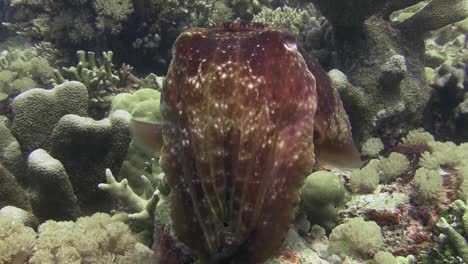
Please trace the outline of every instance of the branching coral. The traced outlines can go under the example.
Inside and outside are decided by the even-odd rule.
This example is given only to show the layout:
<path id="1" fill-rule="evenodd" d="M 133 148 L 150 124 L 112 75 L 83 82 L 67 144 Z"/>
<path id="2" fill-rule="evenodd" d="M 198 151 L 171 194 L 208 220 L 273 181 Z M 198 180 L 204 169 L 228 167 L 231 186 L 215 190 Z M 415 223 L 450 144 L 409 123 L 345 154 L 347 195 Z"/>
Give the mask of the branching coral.
<path id="1" fill-rule="evenodd" d="M 444 239 L 447 241 L 456 249 L 457 255 L 461 257 L 464 261 L 468 261 L 468 244 L 467 240 L 468 234 L 468 208 L 465 202 L 461 200 L 457 200 L 451 204 L 453 214 L 452 214 L 454 222 L 453 224 L 449 223 L 448 219 L 442 216 L 436 226 L 446 235 L 448 239 Z"/>
<path id="2" fill-rule="evenodd" d="M 312 16 L 306 11 L 284 6 L 273 10 L 269 8 L 263 8 L 258 14 L 254 15 L 252 21 L 267 24 L 273 26 L 287 29 L 293 33 L 297 38 L 301 33 L 304 34 L 305 30 L 312 27 L 317 28 L 321 27 L 317 18 Z"/>
<path id="3" fill-rule="evenodd" d="M 129 185 L 126 178 L 119 182 L 115 179 L 111 171 L 107 168 L 106 175 L 107 183 L 101 183 L 97 186 L 102 190 L 109 192 L 113 197 L 113 198 L 122 203 L 123 207 L 118 210 L 123 212 L 113 217 L 129 224 L 133 232 L 138 233 L 139 240 L 147 244 L 151 239 L 157 205 L 160 199 L 160 193 L 158 190 L 154 190 L 150 181 L 145 176 L 141 176 L 141 181 L 144 182 L 146 188 L 144 192 L 141 196 L 137 195 Z"/>
<path id="4" fill-rule="evenodd" d="M 117 21 L 121 21 L 126 19 L 133 11 L 133 5 L 132 1 L 128 0 L 95 0 L 94 5 L 98 14 L 106 16 L 113 18 Z"/>
<path id="5" fill-rule="evenodd" d="M 63 67 L 61 71 L 54 70 L 55 82 L 59 84 L 69 80 L 72 80 L 82 82 L 88 89 L 90 100 L 90 114 L 94 117 L 100 118 L 105 111 L 110 107 L 111 101 L 115 94 L 119 93 L 121 89 L 126 89 L 128 86 L 135 85 L 140 81 L 131 73 L 132 68 L 123 66 L 120 71 L 114 70 L 114 65 L 112 61 L 113 55 L 113 51 L 103 52 L 101 61 L 97 60 L 94 52 L 86 52 L 81 50 L 77 51 L 78 63 L 75 67 Z"/>

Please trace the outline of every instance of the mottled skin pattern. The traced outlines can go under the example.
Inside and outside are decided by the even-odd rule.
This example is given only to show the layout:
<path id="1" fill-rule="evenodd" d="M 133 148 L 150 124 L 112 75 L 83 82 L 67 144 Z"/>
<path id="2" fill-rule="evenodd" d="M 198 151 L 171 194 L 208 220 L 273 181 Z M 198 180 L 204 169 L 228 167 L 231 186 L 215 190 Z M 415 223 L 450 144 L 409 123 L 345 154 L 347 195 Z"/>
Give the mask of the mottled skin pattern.
<path id="1" fill-rule="evenodd" d="M 316 78 L 307 68 L 307 63 L 298 51 L 293 37 L 286 31 L 261 25 L 234 21 L 212 29 L 193 28 L 186 31 L 179 36 L 175 44 L 175 55 L 169 69 L 161 99 L 161 109 L 164 120 L 162 125 L 164 142 L 161 158 L 161 164 L 171 188 L 170 198 L 174 230 L 179 239 L 196 252 L 205 263 L 262 263 L 278 251 L 292 222 L 299 199 L 299 190 L 306 176 L 312 171 L 314 163 L 314 128 L 317 103 Z M 349 124 L 347 118 L 342 126 L 346 128 L 346 140 L 350 140 Z M 325 121 L 334 115 L 327 110 L 320 118 Z M 341 102 L 338 97 L 339 105 L 328 106 L 333 112 L 336 107 L 342 110 Z M 325 94 L 336 96 L 330 86 Z"/>

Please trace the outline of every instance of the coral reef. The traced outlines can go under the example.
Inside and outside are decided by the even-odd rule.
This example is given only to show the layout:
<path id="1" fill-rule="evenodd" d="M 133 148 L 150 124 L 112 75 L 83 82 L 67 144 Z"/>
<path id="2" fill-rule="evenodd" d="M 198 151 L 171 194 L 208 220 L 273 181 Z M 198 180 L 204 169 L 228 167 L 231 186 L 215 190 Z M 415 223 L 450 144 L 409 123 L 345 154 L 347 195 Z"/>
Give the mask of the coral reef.
<path id="1" fill-rule="evenodd" d="M 432 82 L 433 91 L 431 99 L 426 110 L 425 126 L 439 138 L 448 140 L 449 139 L 458 142 L 463 142 L 468 140 L 468 138 L 463 131 L 468 128 L 467 101 L 468 103 L 466 90 L 468 86 L 468 58 L 463 61 L 452 65 L 448 63 L 442 64 L 437 70 Z"/>
<path id="2" fill-rule="evenodd" d="M 0 240 L 6 243 L 0 249 L 0 261 L 7 263 L 102 263 L 155 263 L 155 259 L 151 250 L 138 242 L 130 233 L 126 225 L 117 221 L 112 221 L 110 216 L 102 213 L 98 213 L 88 217 L 82 217 L 75 222 L 57 222 L 50 220 L 40 225 L 38 234 L 31 228 L 5 217 L 0 217 Z"/>
<path id="3" fill-rule="evenodd" d="M 312 225 L 317 224 L 329 230 L 331 230 L 337 223 L 337 217 L 339 209 L 343 209 L 346 201 L 346 191 L 340 177 L 328 171 L 321 171 L 313 173 L 307 177 L 301 191 L 301 201 L 300 210 L 305 214 Z"/>
<path id="4" fill-rule="evenodd" d="M 22 183 L 24 183 L 26 175 L 26 165 L 23 159 L 21 150 L 18 142 L 9 129 L 6 124 L 0 123 L 0 160 L 3 166 L 7 169 Z"/>
<path id="5" fill-rule="evenodd" d="M 55 83 L 62 83 L 66 81 L 78 81 L 82 83 L 87 87 L 89 96 L 89 112 L 91 117 L 98 118 L 102 118 L 110 108 L 112 99 L 115 95 L 137 87 L 141 81 L 131 73 L 133 68 L 125 64 L 118 70 L 116 70 L 112 61 L 113 55 L 112 51 L 102 52 L 102 60 L 97 60 L 94 52 L 87 52 L 80 50 L 77 51 L 78 63 L 76 66 L 68 67 L 62 67 L 61 71 L 54 70 Z"/>
<path id="6" fill-rule="evenodd" d="M 29 200 L 25 192 L 24 192 L 13 174 L 9 171 L 0 163 L 0 208 L 4 207 L 9 205 L 18 207 L 26 210 L 31 211 L 31 205 Z"/>
<path id="7" fill-rule="evenodd" d="M 134 94 L 122 93 L 116 96 L 112 101 L 111 112 L 120 109 L 125 110 L 131 114 L 132 118 L 130 125 L 132 135 L 132 139 L 125 159 L 119 172 L 118 179 L 126 178 L 136 193 L 141 194 L 144 189 L 144 183 L 139 176 L 144 175 L 149 178 L 154 187 L 161 185 L 161 178 L 159 177 L 160 169 L 155 167 L 152 172 L 147 168 L 149 163 L 159 165 L 157 161 L 159 159 L 162 142 L 162 138 L 160 124 L 162 120 L 159 106 L 160 94 L 157 90 L 143 88 L 138 90 Z"/>
<path id="8" fill-rule="evenodd" d="M 455 249 L 456 254 L 455 255 L 460 257 L 465 262 L 468 258 L 468 243 L 466 239 L 468 231 L 468 208 L 466 205 L 466 203 L 461 200 L 455 200 L 450 206 L 448 210 L 449 214 L 445 217 L 441 217 L 437 224 L 437 226 L 442 232 L 445 236 L 441 235 L 441 242 L 439 246 L 442 250 L 440 251 L 447 251 L 447 249 L 451 248 Z"/>
<path id="9" fill-rule="evenodd" d="M 76 82 L 67 82 L 57 86 L 53 90 L 38 89 L 40 88 L 30 90 L 16 97 L 12 104 L 12 109 L 14 116 L 11 129 L 13 134 L 19 142 L 24 156 L 26 157 L 34 150 L 39 148 L 50 149 L 50 136 L 56 124 L 63 115 L 70 114 L 75 114 L 83 116 L 87 116 L 88 100 L 88 95 L 86 87 L 82 83 Z"/>
<path id="10" fill-rule="evenodd" d="M 221 0 L 187 1 L 165 0 L 161 1 L 151 0 L 140 0 L 136 1 L 126 0 L 119 1 L 105 0 L 73 1 L 37 1 L 20 0 L 12 2 L 9 12 L 18 14 L 10 17 L 2 24 L 9 30 L 34 39 L 46 41 L 63 50 L 66 57 L 70 57 L 78 49 L 90 50 L 97 52 L 112 50 L 117 56 L 119 62 L 125 62 L 139 67 L 146 71 L 150 70 L 159 74 L 165 73 L 170 60 L 172 44 L 179 33 L 187 27 L 213 25 L 220 22 L 229 20 L 235 17 L 231 7 Z"/>
<path id="11" fill-rule="evenodd" d="M 371 193 L 377 189 L 379 182 L 379 173 L 378 171 L 379 161 L 375 160 L 371 160 L 366 166 L 361 169 L 355 170 L 352 173 L 350 177 L 349 185 L 352 192 L 363 193 Z"/>
<path id="12" fill-rule="evenodd" d="M 378 157 L 380 152 L 383 150 L 384 146 L 380 138 L 368 138 L 362 146 L 361 153 L 363 155 L 368 156 L 372 158 Z"/>
<path id="13" fill-rule="evenodd" d="M 333 229 L 330 235 L 330 241 L 333 252 L 343 256 L 355 254 L 360 254 L 372 256 L 382 248 L 384 240 L 379 226 L 374 222 L 365 221 L 361 218 L 354 218 L 345 223 L 338 226 Z"/>
<path id="14" fill-rule="evenodd" d="M 269 8 L 264 8 L 258 13 L 254 15 L 252 21 L 269 25 L 281 28 L 285 28 L 289 30 L 297 38 L 299 43 L 304 37 L 300 35 L 304 33 L 312 28 L 320 29 L 320 22 L 317 18 L 310 15 L 306 10 L 301 10 L 285 6 L 283 7 L 278 7 L 277 9 L 273 10 Z"/>
<path id="15" fill-rule="evenodd" d="M 130 140 L 130 134 L 129 129 L 130 117 L 127 112 L 120 110 L 110 115 L 109 118 L 97 121 L 91 118 L 70 114 L 63 116 L 56 125 L 50 137 L 51 144 L 50 153 L 52 156 L 61 162 L 66 170 L 80 205 L 81 210 L 85 213 L 87 212 L 108 211 L 111 207 L 111 202 L 110 197 L 105 193 L 101 192 L 97 189 L 98 184 L 105 181 L 105 177 L 103 173 L 107 167 L 115 171 L 119 169 L 124 159 Z"/>
<path id="16" fill-rule="evenodd" d="M 29 185 L 35 193 L 32 203 L 34 212 L 41 222 L 49 219 L 56 220 L 76 220 L 81 213 L 78 202 L 68 175 L 60 161 L 53 158 L 44 149 L 37 149 L 30 154 L 28 158 L 28 163 Z"/>
<path id="17" fill-rule="evenodd" d="M 423 110 L 429 98 L 429 88 L 426 84 L 424 65 L 424 34 L 430 30 L 434 30 L 465 18 L 468 14 L 466 0 L 460 0 L 449 2 L 442 0 L 433 0 L 412 17 L 397 25 L 392 24 L 389 18 L 391 13 L 420 2 L 418 1 L 379 1 L 370 3 L 363 1 L 351 4 L 347 1 L 339 0 L 328 1 L 314 0 L 313 2 L 322 14 L 326 17 L 333 27 L 334 48 L 337 53 L 336 69 L 329 74 L 339 91 L 348 112 L 353 126 L 353 134 L 356 139 L 362 140 L 380 132 L 385 142 L 393 144 L 413 126 L 417 126 L 421 121 Z"/>

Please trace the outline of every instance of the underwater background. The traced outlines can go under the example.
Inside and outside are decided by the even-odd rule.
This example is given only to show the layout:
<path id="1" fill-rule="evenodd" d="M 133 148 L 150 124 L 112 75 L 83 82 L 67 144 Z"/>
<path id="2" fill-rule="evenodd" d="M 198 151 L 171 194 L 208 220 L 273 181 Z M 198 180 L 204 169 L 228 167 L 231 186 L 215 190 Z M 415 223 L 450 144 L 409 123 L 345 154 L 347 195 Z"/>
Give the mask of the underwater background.
<path id="1" fill-rule="evenodd" d="M 217 0 L 195 1 L 149 0 L 0 0 L 0 263 L 287 263 L 468 263 L 468 124 L 468 0 Z"/>

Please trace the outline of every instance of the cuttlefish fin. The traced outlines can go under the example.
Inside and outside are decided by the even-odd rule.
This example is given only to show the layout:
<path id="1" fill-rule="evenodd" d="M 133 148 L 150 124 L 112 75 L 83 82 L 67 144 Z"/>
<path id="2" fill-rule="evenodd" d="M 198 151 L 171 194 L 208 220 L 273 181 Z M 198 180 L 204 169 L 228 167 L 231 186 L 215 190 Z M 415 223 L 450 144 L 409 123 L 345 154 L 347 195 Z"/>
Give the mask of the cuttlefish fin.
<path id="1" fill-rule="evenodd" d="M 317 60 L 309 56 L 304 56 L 309 70 L 316 79 L 317 103 L 317 108 L 314 119 L 314 142 L 316 166 L 323 169 L 340 168 L 359 168 L 361 165 L 360 154 L 355 145 L 352 138 L 351 128 L 348 117 L 338 93 L 332 85 L 327 73 L 322 69 Z"/>

